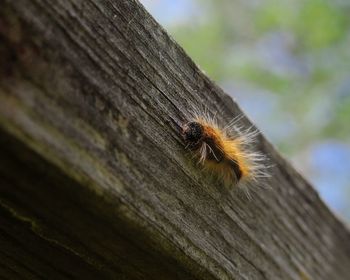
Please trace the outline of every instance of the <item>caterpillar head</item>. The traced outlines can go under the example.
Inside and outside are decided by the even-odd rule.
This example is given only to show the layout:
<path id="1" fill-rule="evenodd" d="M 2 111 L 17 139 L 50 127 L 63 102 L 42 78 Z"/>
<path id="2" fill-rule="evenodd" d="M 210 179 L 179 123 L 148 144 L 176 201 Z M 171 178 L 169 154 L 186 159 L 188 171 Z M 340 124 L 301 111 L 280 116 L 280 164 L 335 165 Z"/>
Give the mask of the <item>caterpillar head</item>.
<path id="1" fill-rule="evenodd" d="M 203 136 L 203 127 L 200 123 L 196 122 L 189 122 L 183 126 L 182 133 L 184 140 L 188 145 L 193 147 L 199 144 L 199 143 Z"/>

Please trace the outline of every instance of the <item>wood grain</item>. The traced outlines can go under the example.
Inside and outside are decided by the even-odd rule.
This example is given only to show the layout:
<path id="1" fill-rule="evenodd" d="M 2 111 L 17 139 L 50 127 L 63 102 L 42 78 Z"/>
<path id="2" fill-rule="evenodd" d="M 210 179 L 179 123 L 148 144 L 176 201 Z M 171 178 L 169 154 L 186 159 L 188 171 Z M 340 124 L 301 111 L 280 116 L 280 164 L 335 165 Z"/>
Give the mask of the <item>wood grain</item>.
<path id="1" fill-rule="evenodd" d="M 192 111 L 205 105 L 223 124 L 242 112 L 236 103 L 202 73 L 186 54 L 137 1 L 49 0 L 0 0 L 0 205 L 0 240 L 1 244 L 0 273 L 4 279 L 283 279 L 348 279 L 350 274 L 350 237 L 348 229 L 332 214 L 309 184 L 281 157 L 261 135 L 255 148 L 268 155 L 274 167 L 270 169 L 272 177 L 266 183 L 270 188 L 256 188 L 251 202 L 239 192 L 227 189 L 204 174 L 184 149 L 178 128 Z M 241 125 L 250 126 L 250 121 L 244 117 Z"/>

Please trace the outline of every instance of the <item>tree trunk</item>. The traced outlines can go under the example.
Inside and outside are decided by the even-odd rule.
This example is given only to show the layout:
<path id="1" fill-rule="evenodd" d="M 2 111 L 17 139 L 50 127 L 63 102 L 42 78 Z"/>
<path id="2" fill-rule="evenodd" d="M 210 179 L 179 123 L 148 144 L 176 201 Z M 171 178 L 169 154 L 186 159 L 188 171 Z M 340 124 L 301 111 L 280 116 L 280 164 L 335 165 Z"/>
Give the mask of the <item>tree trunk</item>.
<path id="1" fill-rule="evenodd" d="M 177 125 L 185 121 L 189 112 L 203 104 L 223 122 L 242 113 L 236 104 L 200 71 L 185 53 L 136 1 L 58 0 L 0 0 L 0 243 L 0 274 L 3 279 L 292 279 L 350 279 L 350 246 L 348 230 L 327 208 L 313 189 L 274 149 L 261 135 L 256 148 L 268 155 L 274 165 L 267 189 L 257 188 L 251 201 L 238 192 L 226 189 L 203 174 L 185 149 Z M 242 118 L 242 125 L 250 126 L 249 119 Z"/>

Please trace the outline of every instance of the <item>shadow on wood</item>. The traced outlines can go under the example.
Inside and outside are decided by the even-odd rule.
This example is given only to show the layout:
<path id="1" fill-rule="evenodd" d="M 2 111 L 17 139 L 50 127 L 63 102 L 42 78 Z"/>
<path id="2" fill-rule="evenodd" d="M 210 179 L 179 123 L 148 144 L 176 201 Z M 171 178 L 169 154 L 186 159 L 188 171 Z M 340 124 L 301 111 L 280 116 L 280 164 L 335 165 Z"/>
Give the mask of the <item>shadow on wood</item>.
<path id="1" fill-rule="evenodd" d="M 199 70 L 181 49 L 136 1 L 86 1 L 0 0 L 0 126 L 1 146 L 0 169 L 1 254 L 0 271 L 3 278 L 60 279 L 70 278 L 157 279 L 347 279 L 350 272 L 350 247 L 348 230 L 326 207 L 312 188 L 273 148 L 261 135 L 257 148 L 269 156 L 274 166 L 268 190 L 257 188 L 251 201 L 206 177 L 185 151 L 177 126 L 186 120 L 188 112 L 205 104 L 212 113 L 220 110 L 219 121 L 223 123 L 241 113 L 237 105 Z M 243 118 L 242 125 L 250 126 L 249 119 Z"/>

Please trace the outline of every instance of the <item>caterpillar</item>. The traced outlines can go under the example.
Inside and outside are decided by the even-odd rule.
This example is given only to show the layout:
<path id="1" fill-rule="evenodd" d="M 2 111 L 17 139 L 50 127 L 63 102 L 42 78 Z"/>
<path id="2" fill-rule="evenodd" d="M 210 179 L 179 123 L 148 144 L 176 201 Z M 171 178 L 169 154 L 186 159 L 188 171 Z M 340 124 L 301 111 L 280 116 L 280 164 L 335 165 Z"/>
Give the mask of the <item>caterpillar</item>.
<path id="1" fill-rule="evenodd" d="M 212 173 L 223 182 L 225 186 L 231 187 L 244 186 L 256 183 L 261 184 L 261 179 L 269 176 L 266 170 L 266 156 L 259 152 L 254 151 L 252 148 L 259 131 L 251 127 L 244 130 L 238 124 L 239 120 L 244 116 L 239 116 L 235 118 L 224 127 L 219 126 L 215 117 L 211 117 L 208 113 L 202 114 L 195 113 L 193 117 L 182 126 L 182 135 L 187 149 L 191 150 L 198 159 L 198 161 L 204 168 Z"/>

